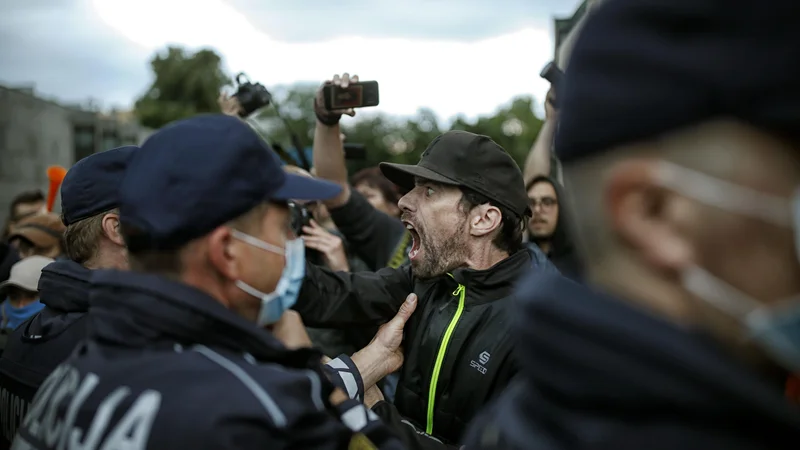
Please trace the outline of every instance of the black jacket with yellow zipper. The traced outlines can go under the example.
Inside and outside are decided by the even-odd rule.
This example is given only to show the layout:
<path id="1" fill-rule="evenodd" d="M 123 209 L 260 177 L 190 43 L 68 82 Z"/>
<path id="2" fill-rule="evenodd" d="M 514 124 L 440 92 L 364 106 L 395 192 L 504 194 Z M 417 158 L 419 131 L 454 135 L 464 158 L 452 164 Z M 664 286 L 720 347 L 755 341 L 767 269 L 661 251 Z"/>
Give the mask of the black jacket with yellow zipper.
<path id="1" fill-rule="evenodd" d="M 449 274 L 428 280 L 416 279 L 409 266 L 382 269 L 376 272 L 336 273 L 308 264 L 306 278 L 295 308 L 308 326 L 342 327 L 386 322 L 394 316 L 410 292 L 416 293 L 419 299 L 418 307 L 406 325 L 404 343 L 405 359 L 395 401 L 398 411 L 420 431 L 449 444 L 457 444 L 471 419 L 486 403 L 503 390 L 518 370 L 511 356 L 513 341 L 509 333 L 508 308 L 514 300 L 514 284 L 520 277 L 532 270 L 556 271 L 539 249 L 520 250 L 491 268 L 484 270 L 458 269 Z"/>

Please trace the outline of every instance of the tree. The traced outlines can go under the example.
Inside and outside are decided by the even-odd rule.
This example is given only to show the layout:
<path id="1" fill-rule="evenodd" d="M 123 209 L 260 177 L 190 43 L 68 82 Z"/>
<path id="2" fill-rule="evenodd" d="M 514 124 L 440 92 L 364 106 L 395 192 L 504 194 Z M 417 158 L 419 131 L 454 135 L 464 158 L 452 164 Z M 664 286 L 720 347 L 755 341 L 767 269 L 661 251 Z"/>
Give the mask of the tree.
<path id="1" fill-rule="evenodd" d="M 533 98 L 529 96 L 520 96 L 512 100 L 509 106 L 500 108 L 494 115 L 480 118 L 472 124 L 461 118 L 457 118 L 450 129 L 461 130 L 489 136 L 509 153 L 522 169 L 524 161 L 537 137 L 543 123 L 533 112 Z"/>
<path id="2" fill-rule="evenodd" d="M 157 129 L 170 122 L 198 114 L 220 111 L 217 102 L 221 88 L 231 82 L 221 66 L 221 57 L 212 50 L 206 49 L 200 50 L 192 54 L 181 48 L 169 46 L 165 51 L 155 54 L 150 63 L 155 78 L 148 90 L 135 102 L 135 112 L 141 124 L 150 128 Z"/>
<path id="3" fill-rule="evenodd" d="M 384 161 L 413 164 L 418 161 L 422 152 L 434 138 L 448 129 L 442 127 L 434 112 L 427 108 L 420 108 L 412 118 L 403 119 L 380 113 L 360 111 L 355 120 L 344 120 L 343 129 L 347 142 L 362 144 L 367 148 L 366 160 L 348 162 L 351 174 L 362 168 L 372 166 Z M 509 152 L 521 168 L 543 123 L 533 112 L 533 97 L 522 96 L 514 99 L 506 106 L 500 108 L 492 115 L 481 117 L 472 122 L 458 117 L 449 129 L 463 130 L 489 136 Z M 312 104 L 318 85 L 301 84 L 293 86 L 281 86 L 274 89 L 273 94 L 282 116 L 300 142 L 302 148 L 312 146 L 315 120 Z M 256 116 L 257 128 L 270 143 L 291 151 L 295 147 L 283 121 L 279 120 L 274 105 L 258 111 Z"/>

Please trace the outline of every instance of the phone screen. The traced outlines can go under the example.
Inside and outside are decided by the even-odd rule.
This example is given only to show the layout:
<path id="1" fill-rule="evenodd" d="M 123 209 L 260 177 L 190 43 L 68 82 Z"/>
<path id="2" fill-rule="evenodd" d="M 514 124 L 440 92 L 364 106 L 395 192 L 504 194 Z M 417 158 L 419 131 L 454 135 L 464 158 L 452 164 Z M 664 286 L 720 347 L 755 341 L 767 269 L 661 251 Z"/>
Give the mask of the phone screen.
<path id="1" fill-rule="evenodd" d="M 358 84 L 349 86 L 345 89 L 339 87 L 335 87 L 330 90 L 330 99 L 331 109 L 338 109 L 357 108 L 363 106 L 363 86 Z"/>

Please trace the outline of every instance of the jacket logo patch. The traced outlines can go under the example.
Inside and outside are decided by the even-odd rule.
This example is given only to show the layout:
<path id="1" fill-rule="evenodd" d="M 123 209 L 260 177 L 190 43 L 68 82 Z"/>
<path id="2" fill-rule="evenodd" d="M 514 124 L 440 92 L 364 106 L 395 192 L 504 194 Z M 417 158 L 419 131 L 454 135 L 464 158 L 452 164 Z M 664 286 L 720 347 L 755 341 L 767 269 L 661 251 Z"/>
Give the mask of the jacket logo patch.
<path id="1" fill-rule="evenodd" d="M 472 360 L 470 362 L 470 368 L 474 368 L 482 374 L 485 375 L 487 372 L 485 365 L 489 362 L 491 354 L 485 351 L 478 356 L 478 361 Z"/>

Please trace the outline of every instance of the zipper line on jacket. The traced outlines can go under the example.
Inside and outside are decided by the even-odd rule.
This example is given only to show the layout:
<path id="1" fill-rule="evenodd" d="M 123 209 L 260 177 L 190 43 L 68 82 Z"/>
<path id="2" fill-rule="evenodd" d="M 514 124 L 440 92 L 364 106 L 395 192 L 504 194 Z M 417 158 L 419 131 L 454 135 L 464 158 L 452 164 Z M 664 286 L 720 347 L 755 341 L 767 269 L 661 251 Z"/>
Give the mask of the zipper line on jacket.
<path id="1" fill-rule="evenodd" d="M 435 407 L 435 401 L 438 382 L 441 369 L 453 332 L 463 312 L 465 304 L 465 286 L 459 283 L 452 295 L 458 297 L 458 307 L 445 332 L 439 347 L 432 374 L 429 390 L 428 400 L 426 434 L 433 435 L 433 427 Z"/>

